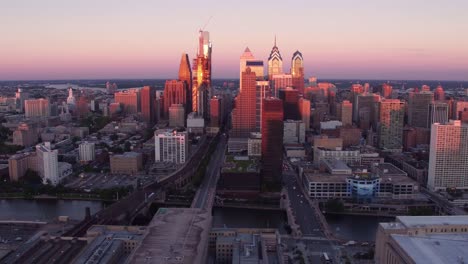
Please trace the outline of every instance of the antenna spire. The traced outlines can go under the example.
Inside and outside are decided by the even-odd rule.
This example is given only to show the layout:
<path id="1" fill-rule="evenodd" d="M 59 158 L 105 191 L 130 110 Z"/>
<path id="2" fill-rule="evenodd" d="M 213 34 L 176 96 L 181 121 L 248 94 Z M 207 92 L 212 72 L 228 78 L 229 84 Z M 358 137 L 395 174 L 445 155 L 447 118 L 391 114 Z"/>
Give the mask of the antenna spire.
<path id="1" fill-rule="evenodd" d="M 274 40 L 274 45 L 276 48 L 276 35 L 275 33 Z"/>

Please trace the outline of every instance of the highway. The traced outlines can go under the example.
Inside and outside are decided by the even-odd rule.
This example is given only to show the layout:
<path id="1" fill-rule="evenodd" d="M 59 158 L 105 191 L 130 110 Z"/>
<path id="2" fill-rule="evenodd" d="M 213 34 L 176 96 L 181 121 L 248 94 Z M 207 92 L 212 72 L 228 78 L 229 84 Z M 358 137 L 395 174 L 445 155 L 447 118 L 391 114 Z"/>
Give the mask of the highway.
<path id="1" fill-rule="evenodd" d="M 221 135 L 215 151 L 214 151 L 212 155 L 209 163 L 206 170 L 206 173 L 202 182 L 198 189 L 191 207 L 194 208 L 203 208 L 210 209 L 213 204 L 216 191 L 216 187 L 220 172 L 220 168 L 224 160 L 225 152 L 227 141 L 225 136 Z"/>

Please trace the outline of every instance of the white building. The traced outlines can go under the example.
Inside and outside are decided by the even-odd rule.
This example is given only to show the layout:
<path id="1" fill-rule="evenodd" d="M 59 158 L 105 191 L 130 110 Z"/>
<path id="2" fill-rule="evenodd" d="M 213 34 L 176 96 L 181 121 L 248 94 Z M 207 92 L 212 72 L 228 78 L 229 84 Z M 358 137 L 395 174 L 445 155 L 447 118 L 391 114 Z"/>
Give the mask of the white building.
<path id="1" fill-rule="evenodd" d="M 69 91 L 69 94 L 67 98 L 67 104 L 70 105 L 74 105 L 72 106 L 76 105 L 76 100 L 73 94 L 73 91 L 71 87 L 70 87 L 68 91 Z"/>
<path id="2" fill-rule="evenodd" d="M 79 145 L 79 154 L 80 162 L 85 163 L 92 161 L 95 159 L 95 144 L 93 143 L 88 142 L 84 142 Z"/>
<path id="3" fill-rule="evenodd" d="M 42 178 L 44 183 L 47 184 L 58 185 L 61 181 L 72 173 L 72 167 L 70 164 L 62 162 L 58 162 L 58 150 L 53 150 L 50 142 L 46 142 L 36 146 L 37 162 L 39 176 Z"/>
<path id="4" fill-rule="evenodd" d="M 188 114 L 187 121 L 187 130 L 189 133 L 202 134 L 203 134 L 205 125 L 205 122 L 203 116 L 199 115 L 195 112 L 190 112 L 192 113 Z"/>
<path id="5" fill-rule="evenodd" d="M 336 148 L 335 150 L 323 148 L 321 147 L 316 147 L 318 148 L 314 148 L 314 164 L 318 166 L 322 163 L 321 162 L 326 160 L 329 161 L 339 160 L 342 161 L 347 164 L 360 164 L 361 160 L 360 151 L 358 150 L 343 150 L 340 148 Z"/>
<path id="6" fill-rule="evenodd" d="M 433 124 L 431 130 L 430 152 L 428 176 L 428 187 L 433 190 L 444 190 L 447 188 L 468 189 L 468 126 L 464 124 L 462 125 L 460 120 L 452 120 L 447 124 L 443 125 L 438 123 Z"/>
<path id="7" fill-rule="evenodd" d="M 261 157 L 261 133 L 256 132 L 252 132 L 248 140 L 248 156 L 257 157 Z"/>
<path id="8" fill-rule="evenodd" d="M 156 162 L 170 162 L 174 163 L 181 164 L 185 163 L 188 158 L 188 137 L 187 132 L 180 132 L 169 130 L 156 130 L 155 133 L 155 158 Z"/>
<path id="9" fill-rule="evenodd" d="M 283 143 L 286 144 L 301 144 L 305 142 L 305 126 L 303 122 L 302 121 L 290 120 L 286 120 L 285 122 L 284 120 Z"/>

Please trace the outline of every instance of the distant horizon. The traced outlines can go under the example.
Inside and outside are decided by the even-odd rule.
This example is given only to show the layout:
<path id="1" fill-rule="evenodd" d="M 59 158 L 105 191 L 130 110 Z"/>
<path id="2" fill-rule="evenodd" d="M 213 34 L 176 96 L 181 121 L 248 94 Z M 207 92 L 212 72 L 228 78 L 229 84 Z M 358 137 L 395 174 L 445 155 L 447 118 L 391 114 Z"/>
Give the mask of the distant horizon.
<path id="1" fill-rule="evenodd" d="M 465 13 L 468 8 L 468 1 L 456 0 L 445 2 L 437 0 L 351 1 L 344 0 L 316 1 L 291 0 L 286 3 L 262 0 L 256 1 L 241 0 L 230 2 L 211 0 L 185 1 L 157 1 L 143 0 L 136 3 L 120 0 L 93 0 L 70 1 L 48 0 L 39 1 L 20 0 L 16 1 L 5 1 L 0 4 L 0 34 L 2 38 L 0 45 L 0 80 L 51 80 L 74 79 L 103 79 L 107 76 L 118 76 L 124 79 L 166 78 L 171 80 L 177 76 L 181 53 L 188 53 L 191 65 L 197 49 L 199 28 L 208 31 L 213 45 L 212 76 L 218 78 L 233 78 L 239 75 L 239 59 L 245 48 L 249 47 L 256 59 L 266 61 L 274 44 L 275 38 L 283 59 L 283 72 L 289 72 L 292 54 L 298 49 L 303 55 L 305 76 L 316 76 L 321 79 L 427 80 L 468 81 L 468 35 L 460 32 L 467 32 L 468 18 Z"/>

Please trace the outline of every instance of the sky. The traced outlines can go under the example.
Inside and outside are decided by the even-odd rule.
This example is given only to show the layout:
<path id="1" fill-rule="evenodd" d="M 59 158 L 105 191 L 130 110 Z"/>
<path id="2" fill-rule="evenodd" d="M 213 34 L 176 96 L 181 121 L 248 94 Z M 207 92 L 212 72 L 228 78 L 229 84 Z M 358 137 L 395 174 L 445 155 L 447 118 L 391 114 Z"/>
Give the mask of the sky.
<path id="1" fill-rule="evenodd" d="M 296 49 L 303 53 L 306 77 L 354 79 L 468 80 L 468 0 L 330 0 L 326 1 L 320 0 L 234 0 L 230 1 L 212 0 L 86 0 L 74 1 L 52 0 L 0 0 L 0 80 L 63 79 L 176 78 L 181 55 L 185 51 L 192 60 L 196 54 L 198 31 L 202 27 L 209 32 L 213 46 L 213 78 L 239 78 L 239 58 L 247 45 L 257 59 L 266 61 L 273 45 L 275 34 L 283 60 L 284 71 L 289 73 L 292 54 Z"/>

